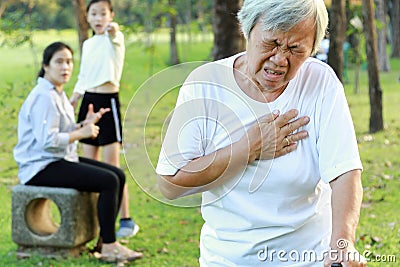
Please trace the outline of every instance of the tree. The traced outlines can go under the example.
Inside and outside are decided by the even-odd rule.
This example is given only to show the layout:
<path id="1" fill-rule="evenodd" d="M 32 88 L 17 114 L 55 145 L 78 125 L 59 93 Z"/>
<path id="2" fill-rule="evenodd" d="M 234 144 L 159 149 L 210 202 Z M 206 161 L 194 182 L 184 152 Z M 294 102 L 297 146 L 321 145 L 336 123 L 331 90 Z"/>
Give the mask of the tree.
<path id="1" fill-rule="evenodd" d="M 343 81 L 343 60 L 344 62 L 343 53 L 343 45 L 345 40 L 346 34 L 346 19 L 345 4 L 345 0 L 332 0 L 331 8 L 330 25 L 330 44 L 328 56 L 328 62 L 335 72 L 340 81 Z"/>
<path id="2" fill-rule="evenodd" d="M 391 18 L 392 32 L 391 37 L 392 35 L 392 50 L 391 57 L 394 58 L 399 58 L 400 56 L 400 22 L 399 24 L 400 18 L 400 1 L 398 0 L 392 0 L 391 3 L 392 5 L 390 9 Z"/>
<path id="3" fill-rule="evenodd" d="M 175 8 L 175 0 L 168 0 L 169 9 L 170 29 L 170 58 L 169 63 L 172 64 L 178 64 L 179 62 L 178 52 L 177 49 L 176 36 L 177 16 L 176 14 L 177 12 Z"/>
<path id="4" fill-rule="evenodd" d="M 213 21 L 214 43 L 214 47 L 212 53 L 214 60 L 216 60 L 230 56 L 242 50 L 243 46 L 243 40 L 242 36 L 240 32 L 239 25 L 237 20 L 236 15 L 240 7 L 241 1 L 239 0 L 214 0 L 213 9 Z"/>
<path id="5" fill-rule="evenodd" d="M 349 24 L 349 41 L 351 44 L 352 60 L 354 64 L 354 93 L 357 94 L 359 93 L 359 76 L 361 68 L 362 63 L 364 60 L 365 56 L 362 50 L 362 42 L 364 39 L 362 38 L 363 32 L 363 24 L 360 18 L 357 15 L 350 19 Z"/>
<path id="6" fill-rule="evenodd" d="M 380 86 L 378 66 L 377 53 L 376 32 L 375 21 L 373 13 L 373 0 L 362 0 L 363 12 L 363 21 L 366 40 L 366 50 L 368 62 L 368 75 L 369 85 L 370 107 L 370 119 L 369 132 L 374 133 L 383 130 L 382 102 L 382 91 Z"/>
<path id="7" fill-rule="evenodd" d="M 387 72 L 390 71 L 389 56 L 388 58 L 387 47 L 387 29 L 386 8 L 385 1 L 383 0 L 376 0 L 376 18 L 379 23 L 377 28 L 378 52 L 378 62 L 379 70 Z"/>
<path id="8" fill-rule="evenodd" d="M 71 0 L 76 18 L 78 29 L 78 31 L 79 45 L 81 51 L 84 40 L 88 39 L 88 34 L 89 26 L 86 19 L 86 12 L 85 1 L 83 0 Z"/>
<path id="9" fill-rule="evenodd" d="M 6 9 L 8 3 L 6 2 L 8 1 L 2 1 L 0 4 L 0 20 L 3 14 Z"/>

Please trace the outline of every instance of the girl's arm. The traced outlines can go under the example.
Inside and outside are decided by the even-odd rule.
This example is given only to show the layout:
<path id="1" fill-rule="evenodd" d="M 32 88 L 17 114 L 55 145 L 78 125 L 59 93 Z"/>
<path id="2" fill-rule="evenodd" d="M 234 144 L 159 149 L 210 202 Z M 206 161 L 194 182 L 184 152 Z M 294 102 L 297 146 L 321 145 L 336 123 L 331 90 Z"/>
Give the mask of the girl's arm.
<path id="1" fill-rule="evenodd" d="M 119 27 L 118 23 L 114 22 L 112 22 L 107 26 L 106 30 L 112 39 L 113 39 L 117 36 L 117 32 L 119 32 Z"/>
<path id="2" fill-rule="evenodd" d="M 70 99 L 70 103 L 74 108 L 75 111 L 78 102 L 85 92 L 86 87 L 85 83 L 85 79 L 86 73 L 85 75 L 86 69 L 85 59 L 86 57 L 86 51 L 87 49 L 85 43 L 83 43 L 81 60 L 80 64 L 80 68 L 78 76 L 78 80 L 74 87 L 73 93 Z"/>
<path id="3" fill-rule="evenodd" d="M 109 35 L 109 37 L 113 45 L 124 47 L 124 37 L 122 33 L 119 28 L 119 25 L 115 22 L 111 22 L 106 29 Z"/>
<path id="4" fill-rule="evenodd" d="M 83 95 L 77 92 L 73 92 L 73 93 L 70 99 L 70 102 L 74 109 L 75 110 L 77 106 L 78 102 L 82 96 Z"/>

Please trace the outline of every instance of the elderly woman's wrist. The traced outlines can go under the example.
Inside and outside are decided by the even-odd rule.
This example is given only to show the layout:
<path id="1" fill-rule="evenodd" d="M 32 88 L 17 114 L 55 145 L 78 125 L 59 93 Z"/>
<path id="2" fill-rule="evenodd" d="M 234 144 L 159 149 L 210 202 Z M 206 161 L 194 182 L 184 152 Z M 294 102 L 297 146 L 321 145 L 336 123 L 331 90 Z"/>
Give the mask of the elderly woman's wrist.
<path id="1" fill-rule="evenodd" d="M 250 150 L 249 143 L 247 138 L 243 138 L 233 144 L 232 150 L 233 150 L 239 155 L 246 157 L 247 163 L 248 164 L 252 163 L 256 159 L 256 155 Z"/>
<path id="2" fill-rule="evenodd" d="M 355 241 L 351 238 L 343 236 L 339 237 L 333 237 L 331 240 L 330 244 L 330 248 L 335 250 L 339 249 L 340 250 L 350 248 L 354 248 L 355 244 Z"/>

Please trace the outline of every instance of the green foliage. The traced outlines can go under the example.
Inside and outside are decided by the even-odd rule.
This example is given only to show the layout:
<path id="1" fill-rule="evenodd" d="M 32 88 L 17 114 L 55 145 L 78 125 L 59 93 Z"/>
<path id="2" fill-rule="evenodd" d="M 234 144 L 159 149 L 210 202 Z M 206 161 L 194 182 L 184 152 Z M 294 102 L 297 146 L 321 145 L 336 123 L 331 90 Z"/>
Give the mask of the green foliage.
<path id="1" fill-rule="evenodd" d="M 72 2 L 59 0 L 55 1 L 35 0 L 9 1 L 5 0 L 5 10 L 1 19 L 7 21 L 13 22 L 13 29 L 28 28 L 24 25 L 20 25 L 27 19 L 29 19 L 36 22 L 33 25 L 30 21 L 29 26 L 32 29 L 45 29 L 54 28 L 63 29 L 76 27 L 74 14 L 72 11 Z M 15 14 L 20 14 L 17 16 L 21 16 L 21 20 L 15 19 Z"/>
<path id="2" fill-rule="evenodd" d="M 0 39 L 0 46 L 8 46 L 12 47 L 19 46 L 31 40 L 31 31 L 30 27 L 34 24 L 31 17 L 26 16 L 23 12 L 19 11 L 15 11 L 6 18 L 0 20 L 1 24 Z"/>
<path id="3" fill-rule="evenodd" d="M 372 135 L 368 133 L 369 110 L 368 81 L 366 72 L 362 70 L 360 78 L 360 93 L 356 95 L 352 93 L 352 85 L 353 69 L 349 70 L 350 83 L 344 85 L 355 125 L 360 152 L 364 167 L 363 178 L 364 198 L 359 227 L 357 233 L 357 247 L 360 252 L 365 252 L 372 267 L 389 266 L 397 266 L 400 259 L 398 250 L 400 243 L 399 205 L 400 175 L 400 122 L 397 111 L 400 100 L 400 85 L 397 80 L 400 74 L 400 60 L 391 60 L 391 72 L 381 74 L 381 84 L 383 91 L 383 99 L 385 130 Z M 19 260 L 15 257 L 17 248 L 11 238 L 11 195 L 10 186 L 17 183 L 17 169 L 12 157 L 12 149 L 16 142 L 16 115 L 23 100 L 35 83 L 35 74 L 39 67 L 32 64 L 31 53 L 27 44 L 13 49 L 0 47 L 1 58 L 0 71 L 2 78 L 0 82 L 0 103 L 3 133 L 0 137 L 1 176 L 0 181 L 0 202 L 4 204 L 0 211 L 0 266 L 110 266 L 101 263 L 86 253 L 77 259 L 49 259 L 36 254 L 29 259 Z M 131 248 L 143 251 L 145 258 L 131 265 L 136 266 L 198 266 L 200 229 L 203 222 L 198 208 L 178 208 L 161 203 L 143 192 L 132 178 L 123 160 L 122 165 L 127 175 L 130 197 L 130 211 L 141 228 L 140 233 L 126 244 Z M 137 36 L 129 36 L 127 46 L 126 61 L 121 86 L 121 107 L 125 109 L 139 87 L 153 74 L 166 68 L 168 57 L 168 43 L 163 32 L 154 35 L 154 50 L 151 74 L 149 54 L 143 51 L 142 43 L 138 41 Z M 190 44 L 184 36 L 180 38 L 180 57 L 185 61 L 204 60 L 208 58 L 212 45 L 209 39 L 205 42 L 198 35 Z M 49 42 L 57 40 L 67 41 L 77 51 L 76 33 L 68 31 L 34 32 L 32 38 L 37 44 L 39 53 Z M 150 140 L 149 158 L 153 159 L 157 158 L 160 144 L 160 125 L 152 124 L 147 127 Z M 176 90 L 168 97 L 162 100 L 166 109 L 175 104 Z M 79 67 L 79 63 L 76 59 L 73 78 L 66 88 L 67 94 L 71 92 Z M 144 177 L 154 175 L 153 170 L 142 169 L 138 175 Z M 384 255 L 387 260 L 391 254 L 397 256 L 397 263 L 382 261 Z M 154 110 L 150 117 L 160 116 L 158 110 Z M 160 121 L 156 118 L 151 121 Z M 93 242 L 88 245 L 93 246 Z"/>
<path id="4" fill-rule="evenodd" d="M 351 83 L 346 85 L 346 91 L 357 134 L 361 158 L 364 166 L 363 176 L 364 197 L 359 227 L 357 233 L 359 250 L 366 253 L 371 263 L 367 266 L 398 266 L 400 256 L 398 251 L 400 236 L 400 227 L 399 222 L 400 206 L 398 206 L 400 185 L 400 161 L 398 156 L 400 152 L 400 122 L 396 111 L 400 100 L 400 85 L 398 81 L 400 73 L 400 60 L 391 60 L 392 71 L 387 73 L 380 73 L 380 77 L 383 94 L 384 131 L 372 135 L 368 133 L 369 111 L 368 78 L 365 70 L 361 74 L 361 91 L 358 95 L 352 93 Z M 384 258 L 391 258 L 392 254 L 396 256 L 398 263 L 381 261 Z"/>
<path id="5" fill-rule="evenodd" d="M 136 32 L 138 26 L 145 27 L 147 32 L 151 32 L 156 28 L 165 26 L 167 13 L 176 13 L 177 15 L 179 24 L 190 24 L 189 18 L 200 19 L 198 23 L 205 24 L 211 24 L 211 16 L 212 0 L 175 0 L 175 5 L 170 6 L 168 0 L 119 0 L 113 2 L 114 11 L 116 15 L 116 21 L 131 28 Z M 47 29 L 51 28 L 58 29 L 76 28 L 75 16 L 72 7 L 72 1 L 68 1 L 58 0 L 54 1 L 36 0 L 26 0 L 16 1 L 4 0 L 6 9 L 1 19 L 14 22 L 14 29 L 20 29 L 19 21 L 14 19 L 16 13 L 22 14 L 25 18 L 31 16 L 36 18 L 37 23 L 30 28 L 34 29 Z"/>
<path id="6" fill-rule="evenodd" d="M 2 164 L 0 168 L 2 174 L 0 178 L 0 200 L 4 204 L 4 208 L 0 210 L 0 227 L 4 230 L 0 231 L 0 266 L 111 266 L 102 263 L 86 253 L 77 259 L 50 259 L 35 254 L 29 259 L 19 260 L 16 256 L 17 245 L 11 240 L 11 186 L 18 183 L 17 174 L 17 168 L 12 156 L 12 150 L 17 141 L 16 132 L 17 113 L 23 101 L 35 83 L 35 73 L 40 67 L 36 65 L 32 65 L 30 48 L 26 44 L 15 48 L 1 47 L 0 53 L 6 56 L 1 58 L 0 71 L 2 78 L 0 82 L 0 103 L 3 133 L 0 137 L 0 156 Z M 131 212 L 141 229 L 137 236 L 129 240 L 127 245 L 131 248 L 139 250 L 145 254 L 145 258 L 134 264 L 142 266 L 196 266 L 199 255 L 198 243 L 200 230 L 203 221 L 197 208 L 177 208 L 162 203 L 145 194 L 134 181 L 127 168 L 123 159 L 120 161 L 127 176 L 130 195 L 130 206 Z M 152 60 L 152 73 L 150 73 L 150 55 L 143 50 L 142 43 L 134 36 L 127 39 L 126 61 L 121 86 L 121 103 L 124 110 L 140 85 L 151 75 L 167 67 L 168 53 L 168 41 L 164 33 L 159 33 L 153 38 L 162 41 L 154 42 L 154 52 Z M 48 31 L 44 32 L 33 32 L 32 38 L 38 45 L 38 57 L 42 49 L 52 41 L 59 40 L 67 42 L 77 51 L 77 33 L 68 31 Z M 180 57 L 188 61 L 206 59 L 212 46 L 212 42 L 196 42 L 194 39 L 192 43 L 180 42 Z M 76 53 L 74 75 L 65 90 L 70 94 L 79 69 L 79 64 Z M 139 175 L 154 175 L 153 170 L 142 170 Z M 151 158 L 156 158 L 158 152 L 152 150 Z M 87 247 L 92 247 L 95 242 L 91 242 Z M 169 103 L 174 104 L 174 98 Z M 159 146 L 158 142 L 153 146 Z"/>

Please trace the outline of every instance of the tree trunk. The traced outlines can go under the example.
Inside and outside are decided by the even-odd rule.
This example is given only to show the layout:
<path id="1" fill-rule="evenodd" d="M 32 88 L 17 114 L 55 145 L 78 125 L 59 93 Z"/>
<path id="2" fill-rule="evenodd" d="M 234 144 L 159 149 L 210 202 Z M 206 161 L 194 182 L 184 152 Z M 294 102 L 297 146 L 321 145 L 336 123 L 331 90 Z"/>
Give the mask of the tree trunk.
<path id="1" fill-rule="evenodd" d="M 375 22 L 373 12 L 373 0 L 362 0 L 363 14 L 363 18 L 364 28 L 366 40 L 366 49 L 368 64 L 369 93 L 370 99 L 370 113 L 371 111 L 370 119 L 369 132 L 374 133 L 383 130 L 382 101 L 382 91 L 380 86 L 377 55 L 377 50 L 375 26 Z"/>
<path id="2" fill-rule="evenodd" d="M 1 19 L 3 14 L 6 9 L 7 5 L 7 2 L 6 1 L 2 1 L 0 4 L 0 19 Z"/>
<path id="3" fill-rule="evenodd" d="M 192 42 L 192 33 L 191 28 L 192 16 L 191 12 L 192 10 L 192 6 L 191 1 L 186 1 L 187 7 L 187 9 L 185 13 L 185 21 L 188 37 L 188 43 L 191 44 Z"/>
<path id="4" fill-rule="evenodd" d="M 213 7 L 213 21 L 214 43 L 214 47 L 212 53 L 214 60 L 228 57 L 237 53 L 243 50 L 243 38 L 240 32 L 239 25 L 236 17 L 241 1 L 239 0 L 214 0 Z"/>
<path id="5" fill-rule="evenodd" d="M 175 5 L 175 0 L 168 0 L 169 7 L 174 11 L 170 12 L 169 11 L 170 23 L 170 58 L 169 63 L 173 65 L 178 64 L 179 62 L 176 39 L 176 31 L 177 19 Z"/>
<path id="6" fill-rule="evenodd" d="M 86 10 L 85 1 L 83 0 L 72 0 L 72 3 L 77 23 L 78 29 L 78 34 L 80 51 L 81 53 L 83 43 L 87 38 L 88 40 L 88 34 L 89 26 L 86 19 Z"/>
<path id="7" fill-rule="evenodd" d="M 340 81 L 344 82 L 343 81 L 343 45 L 345 40 L 346 26 L 345 0 L 332 0 L 330 22 L 330 44 L 328 56 L 328 64 L 332 67 Z"/>
<path id="8" fill-rule="evenodd" d="M 388 58 L 387 47 L 387 26 L 385 1 L 383 0 L 377 0 L 376 3 L 376 16 L 377 20 L 380 22 L 380 27 L 377 28 L 378 51 L 378 60 L 379 70 L 382 71 L 386 72 L 390 71 L 389 56 Z"/>
<path id="9" fill-rule="evenodd" d="M 201 34 L 201 40 L 203 43 L 206 39 L 205 20 L 205 13 L 204 8 L 205 10 L 204 4 L 205 6 L 204 1 L 197 1 L 196 5 L 197 13 L 197 20 L 198 26 L 200 30 Z"/>
<path id="10" fill-rule="evenodd" d="M 400 5 L 400 1 L 398 0 L 393 0 L 392 3 L 391 14 L 392 14 L 391 18 L 392 32 L 391 37 L 392 35 L 392 52 L 391 57 L 394 58 L 399 58 L 400 56 Z"/>

